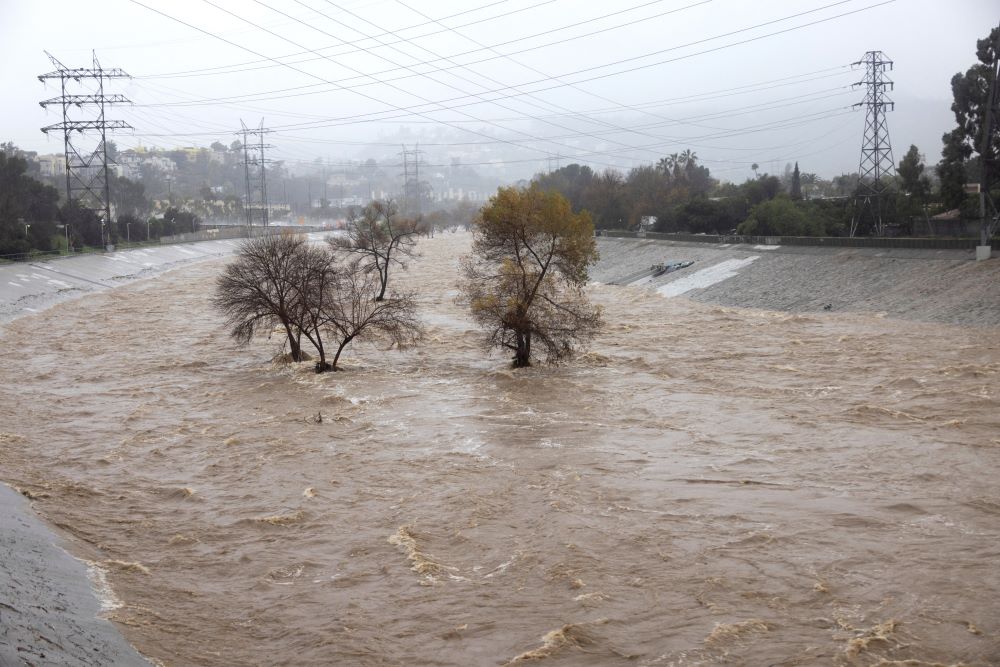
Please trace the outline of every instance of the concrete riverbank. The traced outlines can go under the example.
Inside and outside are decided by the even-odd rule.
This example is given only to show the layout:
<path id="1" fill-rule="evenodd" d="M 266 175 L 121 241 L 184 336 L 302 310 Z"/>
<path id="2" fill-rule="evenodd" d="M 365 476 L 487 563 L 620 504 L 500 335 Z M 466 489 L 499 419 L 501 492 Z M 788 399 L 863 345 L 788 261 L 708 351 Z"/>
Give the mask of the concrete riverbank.
<path id="1" fill-rule="evenodd" d="M 1000 259 L 977 262 L 973 250 L 849 248 L 685 243 L 643 239 L 599 238 L 601 260 L 591 272 L 591 278 L 602 283 L 635 284 L 659 291 L 663 296 L 683 296 L 700 302 L 728 306 L 791 312 L 868 312 L 908 320 L 979 326 L 1000 326 Z M 693 261 L 691 266 L 655 277 L 647 272 L 653 264 Z"/>

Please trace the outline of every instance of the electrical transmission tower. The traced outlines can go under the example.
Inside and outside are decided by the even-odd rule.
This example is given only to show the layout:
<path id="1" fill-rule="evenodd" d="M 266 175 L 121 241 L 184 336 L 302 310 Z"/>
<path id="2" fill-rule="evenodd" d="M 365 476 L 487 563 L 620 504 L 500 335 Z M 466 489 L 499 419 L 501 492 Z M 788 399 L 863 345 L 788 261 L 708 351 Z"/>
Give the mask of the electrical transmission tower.
<path id="1" fill-rule="evenodd" d="M 60 96 L 39 102 L 41 106 L 60 105 L 63 121 L 40 129 L 45 133 L 58 129 L 63 132 L 66 173 L 66 194 L 67 202 L 76 199 L 82 207 L 94 211 L 101 223 L 102 242 L 111 243 L 112 234 L 110 225 L 112 217 L 108 165 L 107 134 L 109 130 L 135 129 L 124 121 L 106 119 L 106 106 L 131 102 L 121 95 L 106 95 L 104 91 L 105 80 L 131 77 L 119 68 L 103 69 L 94 53 L 91 68 L 68 68 L 46 51 L 56 70 L 37 77 L 43 83 L 50 79 L 58 79 L 60 83 Z M 67 83 L 71 81 L 81 84 L 85 79 L 97 81 L 97 89 L 95 94 L 67 94 Z M 71 106 L 81 111 L 84 107 L 95 107 L 97 117 L 70 119 Z M 86 136 L 96 137 L 96 144 L 87 141 Z"/>
<path id="2" fill-rule="evenodd" d="M 422 211 L 423 188 L 420 179 L 421 156 L 425 153 L 417 146 L 409 151 L 404 143 L 402 152 L 398 155 L 402 156 L 404 172 L 403 176 L 404 180 L 403 197 L 403 211 L 417 216 L 421 215 Z"/>
<path id="3" fill-rule="evenodd" d="M 265 149 L 274 147 L 264 143 L 264 135 L 272 131 L 263 127 L 263 118 L 258 128 L 249 129 L 241 119 L 242 128 L 237 134 L 242 136 L 246 190 L 245 213 L 248 227 L 254 227 L 254 210 L 258 212 L 257 217 L 262 227 L 267 227 L 269 223 L 269 210 L 266 179 L 266 166 Z M 256 137 L 255 142 L 251 144 L 250 137 Z"/>
<path id="4" fill-rule="evenodd" d="M 858 191 L 855 198 L 850 230 L 850 237 L 854 236 L 865 221 L 870 220 L 872 229 L 876 236 L 883 236 L 885 229 L 883 215 L 887 185 L 883 180 L 886 175 L 895 175 L 895 167 L 885 113 L 894 109 L 894 102 L 886 96 L 886 92 L 893 89 L 893 83 L 886 75 L 886 70 L 892 70 L 893 63 L 882 51 L 869 51 L 854 66 L 865 65 L 865 78 L 855 86 L 866 85 L 866 95 L 862 102 L 855 104 L 854 108 L 864 106 L 866 111 L 865 128 L 860 157 Z"/>

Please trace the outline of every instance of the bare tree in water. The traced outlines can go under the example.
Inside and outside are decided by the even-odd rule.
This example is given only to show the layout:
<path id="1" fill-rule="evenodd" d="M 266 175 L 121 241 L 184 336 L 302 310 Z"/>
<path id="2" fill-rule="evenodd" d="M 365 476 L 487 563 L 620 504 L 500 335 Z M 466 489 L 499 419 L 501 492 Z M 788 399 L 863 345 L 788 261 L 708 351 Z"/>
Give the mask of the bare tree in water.
<path id="1" fill-rule="evenodd" d="M 482 210 L 473 227 L 473 254 L 462 261 L 463 280 L 460 288 L 476 322 L 488 332 L 487 347 L 508 349 L 514 353 L 513 367 L 530 366 L 534 346 L 543 348 L 548 360 L 555 361 L 572 356 L 578 347 L 587 343 L 601 326 L 600 310 L 590 305 L 583 290 L 587 280 L 587 269 L 598 257 L 589 214 L 574 214 L 567 200 L 559 194 L 533 187 L 529 189 L 501 188 Z"/>
<path id="2" fill-rule="evenodd" d="M 329 246 L 308 245 L 301 237 L 289 235 L 271 235 L 248 240 L 241 246 L 236 260 L 226 267 L 218 280 L 214 303 L 225 315 L 230 334 L 240 343 L 247 344 L 257 335 L 271 332 L 279 326 L 285 330 L 293 361 L 305 359 L 301 346 L 303 336 L 314 347 L 320 357 L 315 366 L 318 373 L 336 369 L 345 347 L 355 340 L 384 341 L 391 347 L 403 348 L 415 343 L 423 333 L 413 298 L 407 294 L 386 293 L 378 272 L 368 269 L 361 259 L 338 263 L 338 254 Z M 327 362 L 328 340 L 336 346 L 333 361 Z"/>
<path id="3" fill-rule="evenodd" d="M 293 312 L 300 331 L 313 346 L 319 355 L 319 359 L 316 363 L 316 372 L 320 373 L 332 369 L 331 365 L 326 361 L 326 349 L 323 339 L 324 330 L 328 322 L 328 312 L 338 296 L 339 273 L 341 269 L 337 265 L 336 256 L 329 247 L 305 244 L 297 255 L 294 284 Z"/>
<path id="4" fill-rule="evenodd" d="M 352 214 L 347 225 L 347 235 L 329 240 L 331 244 L 336 249 L 359 255 L 362 268 L 377 274 L 379 281 L 379 288 L 374 296 L 375 300 L 384 300 L 388 285 L 390 269 L 395 266 L 405 268 L 404 258 L 414 257 L 416 238 L 420 230 L 416 221 L 400 217 L 397 205 L 391 200 L 382 201 L 376 200 L 367 205 L 358 213 Z"/>
<path id="5" fill-rule="evenodd" d="M 226 266 L 217 282 L 213 305 L 223 313 L 231 336 L 243 345 L 248 344 L 256 335 L 269 334 L 277 327 L 284 329 L 292 360 L 302 361 L 301 340 L 302 335 L 300 294 L 301 255 L 306 246 L 302 236 L 289 234 L 272 234 L 246 240 L 241 244 L 235 261 Z"/>
<path id="6" fill-rule="evenodd" d="M 360 259 L 341 266 L 330 288 L 330 292 L 323 309 L 323 329 L 331 334 L 338 345 L 329 369 L 337 370 L 338 362 L 346 346 L 356 340 L 385 343 L 391 348 L 403 349 L 416 343 L 422 335 L 423 329 L 417 316 L 416 305 L 412 295 L 393 293 L 385 294 L 385 287 L 376 273 L 366 269 Z"/>

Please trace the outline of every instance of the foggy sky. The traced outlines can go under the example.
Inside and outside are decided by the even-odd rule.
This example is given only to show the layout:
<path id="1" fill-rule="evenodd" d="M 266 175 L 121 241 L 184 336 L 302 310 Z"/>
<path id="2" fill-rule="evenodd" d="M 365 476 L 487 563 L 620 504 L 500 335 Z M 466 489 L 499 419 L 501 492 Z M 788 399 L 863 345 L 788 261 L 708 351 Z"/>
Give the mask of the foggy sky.
<path id="1" fill-rule="evenodd" d="M 183 147 L 233 142 L 242 122 L 271 128 L 272 156 L 294 165 L 315 160 L 393 159 L 402 142 L 422 144 L 430 168 L 457 158 L 468 164 L 493 162 L 510 180 L 571 162 L 624 169 L 690 148 L 718 178 L 742 182 L 755 161 L 762 171 L 780 173 L 788 161 L 826 177 L 857 170 L 864 115 L 850 108 L 865 92 L 851 87 L 863 74 L 848 67 L 868 50 L 881 50 L 894 61 L 895 109 L 887 119 L 896 161 L 915 143 L 933 165 L 940 157 L 941 135 L 952 128 L 950 77 L 974 63 L 976 40 L 985 37 L 1000 18 L 996 1 L 875 0 L 746 2 L 741 0 L 629 0 L 623 4 L 574 0 L 109 0 L 101 2 L 4 0 L 0 5 L 1 82 L 4 93 L 0 139 L 40 153 L 62 153 L 61 134 L 44 135 L 39 128 L 62 120 L 57 107 L 42 109 L 37 102 L 59 95 L 58 83 L 41 84 L 36 77 L 55 69 L 44 50 L 69 67 L 90 67 L 93 48 L 104 68 L 120 67 L 134 78 L 106 83 L 105 94 L 122 93 L 135 105 L 109 108 L 107 118 L 126 120 L 136 129 L 113 136 L 119 146 Z M 91 81 L 66 91 L 91 93 Z"/>

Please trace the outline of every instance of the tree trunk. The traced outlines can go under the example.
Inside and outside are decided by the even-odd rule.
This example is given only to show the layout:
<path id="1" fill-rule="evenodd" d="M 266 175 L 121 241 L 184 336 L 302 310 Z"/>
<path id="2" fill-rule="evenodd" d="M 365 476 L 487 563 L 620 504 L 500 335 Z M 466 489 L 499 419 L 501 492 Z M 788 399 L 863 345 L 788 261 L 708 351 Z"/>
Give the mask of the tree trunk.
<path id="1" fill-rule="evenodd" d="M 288 323 L 284 323 L 284 327 L 285 327 L 290 349 L 290 355 L 293 361 L 301 361 L 301 349 L 300 340 L 296 337 Z"/>
<path id="2" fill-rule="evenodd" d="M 380 291 L 378 295 L 375 299 L 375 301 L 383 301 L 387 286 L 388 280 L 388 275 L 389 267 L 387 262 L 383 271 L 380 271 L 380 276 L 381 284 Z"/>
<path id="3" fill-rule="evenodd" d="M 319 359 L 317 362 L 315 367 L 316 373 L 322 373 L 328 370 L 332 370 L 331 365 L 326 362 L 325 349 L 320 338 L 317 334 L 317 341 L 315 345 L 319 354 Z"/>
<path id="4" fill-rule="evenodd" d="M 337 366 L 340 357 L 343 350 L 352 339 L 352 337 L 348 337 L 341 342 L 337 350 L 333 360 L 330 366 L 330 370 L 336 371 L 339 370 Z"/>
<path id="5" fill-rule="evenodd" d="M 517 346 L 513 363 L 513 368 L 522 368 L 530 366 L 530 349 L 531 337 L 530 332 L 524 333 L 517 333 Z"/>

